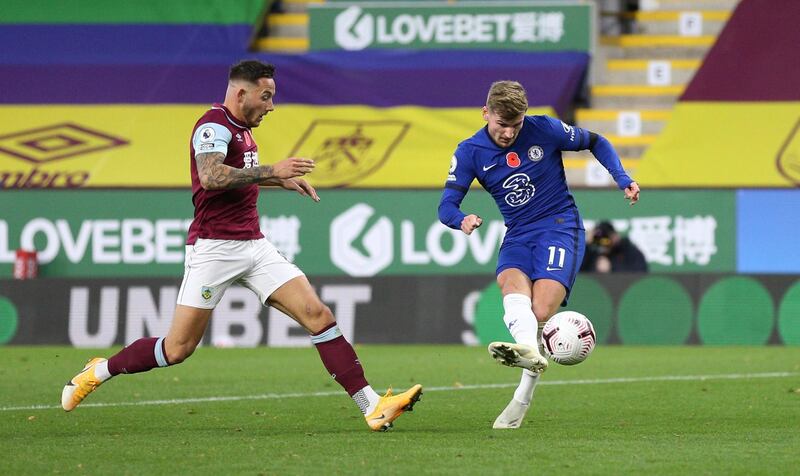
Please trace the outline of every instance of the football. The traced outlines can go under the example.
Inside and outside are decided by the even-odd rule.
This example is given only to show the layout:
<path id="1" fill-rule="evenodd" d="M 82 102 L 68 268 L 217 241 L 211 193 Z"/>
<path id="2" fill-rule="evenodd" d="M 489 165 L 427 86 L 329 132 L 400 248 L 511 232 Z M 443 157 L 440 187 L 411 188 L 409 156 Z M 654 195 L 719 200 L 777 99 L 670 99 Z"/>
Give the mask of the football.
<path id="1" fill-rule="evenodd" d="M 592 352 L 596 343 L 596 335 L 592 324 L 585 315 L 572 311 L 564 311 L 556 314 L 547 321 L 542 331 L 541 343 L 546 356 L 553 361 L 563 365 L 573 365 L 583 362 Z"/>

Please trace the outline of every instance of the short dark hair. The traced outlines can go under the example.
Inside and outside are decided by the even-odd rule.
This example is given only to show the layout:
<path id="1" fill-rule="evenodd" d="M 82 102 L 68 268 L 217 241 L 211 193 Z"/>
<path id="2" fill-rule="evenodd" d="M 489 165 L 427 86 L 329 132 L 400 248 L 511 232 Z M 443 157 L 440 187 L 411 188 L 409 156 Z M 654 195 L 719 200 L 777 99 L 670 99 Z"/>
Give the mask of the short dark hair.
<path id="1" fill-rule="evenodd" d="M 260 78 L 273 78 L 275 69 L 274 65 L 255 60 L 244 60 L 230 67 L 229 80 L 245 80 L 252 83 L 257 83 Z"/>

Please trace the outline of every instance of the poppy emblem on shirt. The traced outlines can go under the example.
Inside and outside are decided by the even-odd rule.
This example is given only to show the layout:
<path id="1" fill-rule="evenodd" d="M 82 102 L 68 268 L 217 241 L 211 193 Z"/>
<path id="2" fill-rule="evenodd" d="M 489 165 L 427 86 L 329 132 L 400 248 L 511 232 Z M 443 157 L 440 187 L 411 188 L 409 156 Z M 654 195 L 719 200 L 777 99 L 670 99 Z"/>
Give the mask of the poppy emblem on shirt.
<path id="1" fill-rule="evenodd" d="M 506 162 L 508 166 L 512 168 L 516 168 L 520 166 L 521 165 L 521 161 L 518 154 L 515 152 L 510 152 L 506 154 Z"/>
<path id="2" fill-rule="evenodd" d="M 544 154 L 542 147 L 535 145 L 530 148 L 529 149 L 527 154 L 529 159 L 535 162 L 539 161 L 543 158 Z"/>

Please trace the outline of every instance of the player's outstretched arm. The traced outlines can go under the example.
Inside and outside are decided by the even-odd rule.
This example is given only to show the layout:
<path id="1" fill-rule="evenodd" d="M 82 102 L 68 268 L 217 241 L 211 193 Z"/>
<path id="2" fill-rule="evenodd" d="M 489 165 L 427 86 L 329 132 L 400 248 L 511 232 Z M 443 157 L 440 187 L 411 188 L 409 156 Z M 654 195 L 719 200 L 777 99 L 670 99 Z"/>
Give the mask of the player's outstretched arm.
<path id="1" fill-rule="evenodd" d="M 633 205 L 639 201 L 640 191 L 638 184 L 635 181 L 630 183 L 624 190 L 626 200 L 630 200 L 630 205 Z"/>
<path id="2" fill-rule="evenodd" d="M 466 235 L 470 235 L 474 230 L 481 226 L 482 222 L 482 218 L 474 214 L 470 214 L 465 216 L 461 223 L 461 229 Z"/>
<path id="3" fill-rule="evenodd" d="M 237 188 L 253 184 L 258 184 L 266 179 L 273 178 L 287 179 L 307 174 L 313 170 L 314 162 L 308 159 L 294 158 L 289 158 L 275 164 L 241 169 L 228 166 L 224 164 L 225 154 L 218 152 L 196 154 L 196 162 L 199 179 L 202 187 L 208 190 L 215 190 Z"/>

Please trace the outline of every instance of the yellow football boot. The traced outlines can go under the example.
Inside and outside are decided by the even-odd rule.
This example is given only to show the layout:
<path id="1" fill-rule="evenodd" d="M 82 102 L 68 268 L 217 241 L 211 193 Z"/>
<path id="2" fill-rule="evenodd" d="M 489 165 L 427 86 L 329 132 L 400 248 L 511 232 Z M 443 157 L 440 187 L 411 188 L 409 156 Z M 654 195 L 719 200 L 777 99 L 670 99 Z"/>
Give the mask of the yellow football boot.
<path id="1" fill-rule="evenodd" d="M 65 411 L 70 411 L 77 407 L 87 395 L 95 390 L 102 383 L 95 375 L 95 365 L 107 359 L 96 357 L 87 362 L 83 370 L 69 381 L 67 383 L 63 389 L 62 394 L 62 406 Z"/>
<path id="2" fill-rule="evenodd" d="M 375 409 L 370 415 L 366 415 L 365 418 L 368 425 L 373 431 L 387 431 L 394 425 L 391 423 L 406 411 L 412 411 L 415 403 L 419 400 L 422 393 L 422 385 L 416 384 L 408 390 L 398 395 L 393 395 L 391 389 L 380 399 Z"/>

